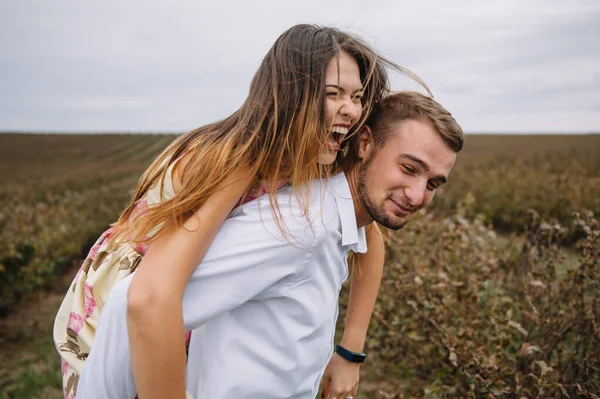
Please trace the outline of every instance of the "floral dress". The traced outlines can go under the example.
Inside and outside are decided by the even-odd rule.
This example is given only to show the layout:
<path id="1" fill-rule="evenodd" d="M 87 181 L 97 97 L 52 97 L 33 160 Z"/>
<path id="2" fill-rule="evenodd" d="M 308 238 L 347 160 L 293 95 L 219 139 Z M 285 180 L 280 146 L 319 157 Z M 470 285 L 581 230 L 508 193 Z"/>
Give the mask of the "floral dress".
<path id="1" fill-rule="evenodd" d="M 126 242 L 109 244 L 108 238 L 114 233 L 111 227 L 101 235 L 92 247 L 74 279 L 59 309 L 54 323 L 53 336 L 56 348 L 60 356 L 63 381 L 63 393 L 65 399 L 74 399 L 79 379 L 86 359 L 93 344 L 100 314 L 112 287 L 135 270 L 148 247 L 134 246 Z M 137 203 L 135 211 L 141 211 L 175 195 L 171 178 L 173 164 L 168 168 L 162 183 L 162 193 L 158 184 L 149 190 L 144 200 Z M 254 195 L 245 198 L 243 202 L 248 202 L 265 193 L 267 189 L 263 187 Z M 149 234 L 154 234 L 159 230 L 160 225 Z M 189 331 L 185 338 L 189 342 Z"/>

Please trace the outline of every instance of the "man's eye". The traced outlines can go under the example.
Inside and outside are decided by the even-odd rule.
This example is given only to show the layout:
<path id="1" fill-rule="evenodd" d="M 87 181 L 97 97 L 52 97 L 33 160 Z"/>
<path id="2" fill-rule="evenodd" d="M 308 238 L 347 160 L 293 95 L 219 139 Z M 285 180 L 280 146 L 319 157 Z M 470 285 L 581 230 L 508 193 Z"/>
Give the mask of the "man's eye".
<path id="1" fill-rule="evenodd" d="M 432 190 L 436 190 L 438 186 L 436 186 L 438 185 L 432 182 L 429 182 L 427 186 L 429 190 L 434 191 Z"/>
<path id="2" fill-rule="evenodd" d="M 403 169 L 407 172 L 410 173 L 414 173 L 416 172 L 414 168 L 408 165 L 402 165 Z"/>

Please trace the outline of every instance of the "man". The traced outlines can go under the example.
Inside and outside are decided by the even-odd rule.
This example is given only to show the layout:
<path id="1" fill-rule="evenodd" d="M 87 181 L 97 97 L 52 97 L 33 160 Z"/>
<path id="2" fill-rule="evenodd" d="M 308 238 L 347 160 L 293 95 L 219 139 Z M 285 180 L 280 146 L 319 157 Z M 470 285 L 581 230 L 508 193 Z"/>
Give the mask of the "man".
<path id="1" fill-rule="evenodd" d="M 463 143 L 462 130 L 449 113 L 432 99 L 417 93 L 405 92 L 389 96 L 377 105 L 365 127 L 352 139 L 342 166 L 345 171 L 326 181 L 315 181 L 307 187 L 311 193 L 307 215 L 291 190 L 283 188 L 278 195 L 284 232 L 260 199 L 240 206 L 222 226 L 209 251 L 190 279 L 183 300 L 184 323 L 187 329 L 194 329 L 190 346 L 186 380 L 187 390 L 195 398 L 314 398 L 332 350 L 339 290 L 347 275 L 347 255 L 350 250 L 364 253 L 366 249 L 364 227 L 374 221 L 395 230 L 403 227 L 413 214 L 430 203 L 438 187 L 445 183 Z M 105 306 L 97 332 L 95 346 L 90 354 L 79 383 L 77 398 L 134 398 L 136 390 L 131 368 L 128 341 L 122 338 L 127 330 L 127 292 L 131 279 L 127 278 L 114 287 Z M 361 354 L 349 353 L 342 348 L 335 351 L 351 361 L 361 359 Z"/>

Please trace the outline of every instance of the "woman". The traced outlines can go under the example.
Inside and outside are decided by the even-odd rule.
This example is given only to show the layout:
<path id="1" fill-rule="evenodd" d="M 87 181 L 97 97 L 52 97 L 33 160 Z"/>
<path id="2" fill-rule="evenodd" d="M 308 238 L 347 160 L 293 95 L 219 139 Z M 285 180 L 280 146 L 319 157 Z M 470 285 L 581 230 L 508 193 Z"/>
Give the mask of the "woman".
<path id="1" fill-rule="evenodd" d="M 59 311 L 54 328 L 55 343 L 62 357 L 65 398 L 74 394 L 79 374 L 94 339 L 94 332 L 106 296 L 113 285 L 137 269 L 129 291 L 128 328 L 136 386 L 141 398 L 183 397 L 185 357 L 181 301 L 186 282 L 205 254 L 219 227 L 236 204 L 267 193 L 276 218 L 278 214 L 276 202 L 278 187 L 289 184 L 294 188 L 311 179 L 328 177 L 344 138 L 363 123 L 371 108 L 389 89 L 384 64 L 391 65 L 379 57 L 360 40 L 335 29 L 300 24 L 282 34 L 267 54 L 252 81 L 248 97 L 240 109 L 222 121 L 202 127 L 178 138 L 151 165 L 140 180 L 132 201 L 115 225 L 100 238 L 85 261 Z M 362 260 L 371 278 L 354 281 L 353 291 L 359 291 L 368 298 L 363 304 L 357 302 L 353 292 L 348 322 L 342 343 L 357 351 L 362 346 L 377 290 L 383 259 L 383 244 L 375 229 L 371 229 L 368 240 L 376 249 Z M 346 363 L 334 356 L 324 380 L 333 395 L 350 395 L 355 392 L 358 379 L 358 366 Z M 154 368 L 153 364 L 162 364 L 161 372 Z"/>

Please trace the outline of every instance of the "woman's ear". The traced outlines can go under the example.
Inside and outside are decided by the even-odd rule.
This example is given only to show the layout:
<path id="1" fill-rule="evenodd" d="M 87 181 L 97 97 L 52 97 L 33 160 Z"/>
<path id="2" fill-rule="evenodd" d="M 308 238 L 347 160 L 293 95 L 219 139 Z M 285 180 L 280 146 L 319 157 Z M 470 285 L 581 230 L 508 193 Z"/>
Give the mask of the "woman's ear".
<path id="1" fill-rule="evenodd" d="M 368 125 L 363 126 L 358 134 L 358 157 L 364 161 L 369 158 L 373 151 L 374 147 L 374 142 L 371 130 Z"/>

